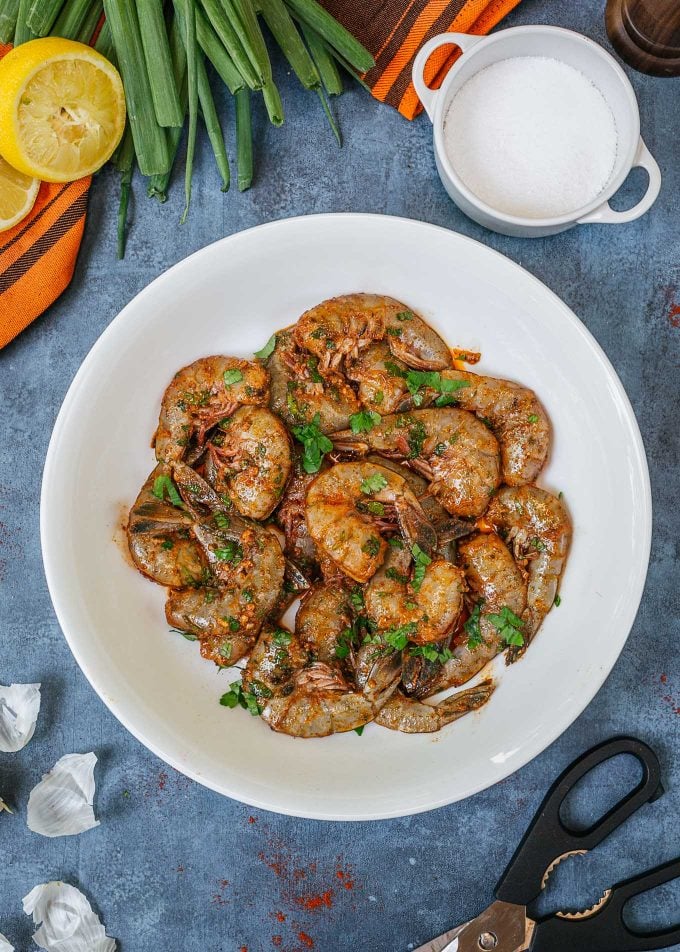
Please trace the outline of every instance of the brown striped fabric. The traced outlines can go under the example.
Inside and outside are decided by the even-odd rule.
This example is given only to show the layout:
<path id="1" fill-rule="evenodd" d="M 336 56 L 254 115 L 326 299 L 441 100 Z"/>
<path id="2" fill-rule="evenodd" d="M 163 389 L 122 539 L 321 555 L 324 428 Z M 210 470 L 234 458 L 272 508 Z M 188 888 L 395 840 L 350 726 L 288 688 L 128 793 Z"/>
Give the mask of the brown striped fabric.
<path id="1" fill-rule="evenodd" d="M 422 109 L 411 81 L 411 72 L 414 58 L 421 46 L 432 37 L 442 32 L 458 32 L 480 34 L 488 33 L 521 0 L 321 0 L 324 6 L 348 29 L 364 43 L 374 57 L 376 64 L 364 78 L 376 98 L 393 106 L 410 120 Z M 445 47 L 431 56 L 426 72 L 426 79 L 430 85 L 437 87 L 458 54 L 454 48 Z"/>

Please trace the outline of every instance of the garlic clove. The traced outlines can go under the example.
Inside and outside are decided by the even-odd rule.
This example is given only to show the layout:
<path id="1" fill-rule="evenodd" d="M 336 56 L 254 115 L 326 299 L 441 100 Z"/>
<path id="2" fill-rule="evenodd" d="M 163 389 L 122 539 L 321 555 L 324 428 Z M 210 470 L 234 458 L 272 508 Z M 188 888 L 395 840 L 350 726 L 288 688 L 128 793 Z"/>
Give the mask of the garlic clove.
<path id="1" fill-rule="evenodd" d="M 40 683 L 35 684 L 13 684 L 9 686 L 0 685 L 0 752 L 11 753 L 19 751 L 30 741 L 33 736 L 40 707 Z"/>
<path id="2" fill-rule="evenodd" d="M 30 793 L 27 810 L 27 825 L 32 831 L 48 837 L 53 837 L 78 834 L 99 825 L 94 815 L 93 800 L 95 791 L 94 770 L 97 759 L 94 753 L 64 755 Z"/>
<path id="3" fill-rule="evenodd" d="M 33 916 L 33 923 L 39 927 L 33 936 L 34 943 L 47 952 L 116 952 L 116 941 L 107 936 L 103 925 L 84 894 L 76 888 L 66 883 L 53 881 L 36 886 L 23 900 L 24 913 Z"/>

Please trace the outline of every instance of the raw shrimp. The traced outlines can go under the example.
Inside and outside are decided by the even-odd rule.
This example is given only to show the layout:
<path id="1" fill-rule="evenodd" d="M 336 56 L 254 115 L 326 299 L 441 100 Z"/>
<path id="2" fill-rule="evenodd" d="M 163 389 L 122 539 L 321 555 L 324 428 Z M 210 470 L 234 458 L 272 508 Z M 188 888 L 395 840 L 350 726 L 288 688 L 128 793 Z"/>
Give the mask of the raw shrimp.
<path id="1" fill-rule="evenodd" d="M 469 384 L 455 391 L 456 404 L 461 408 L 472 412 L 489 424 L 500 444 L 503 481 L 511 487 L 534 482 L 542 468 L 549 452 L 551 435 L 549 419 L 534 391 L 515 382 L 458 370 L 450 369 L 443 372 L 441 377 Z"/>
<path id="2" fill-rule="evenodd" d="M 312 588 L 301 601 L 295 620 L 295 631 L 300 641 L 312 654 L 315 659 L 327 663 L 335 662 L 338 657 L 337 651 L 343 636 L 351 627 L 353 618 L 349 592 L 344 586 L 336 584 L 332 585 L 321 583 Z"/>
<path id="3" fill-rule="evenodd" d="M 171 470 L 166 464 L 159 464 L 148 477 L 129 513 L 127 528 L 128 546 L 133 560 L 140 572 L 159 584 L 171 587 L 199 584 L 204 575 L 205 566 L 200 547 L 190 531 L 194 520 L 186 510 L 154 495 L 153 490 L 159 478 L 171 479 Z"/>
<path id="4" fill-rule="evenodd" d="M 285 697 L 275 697 L 267 701 L 262 713 L 263 718 L 273 730 L 299 737 L 321 737 L 358 728 L 373 720 L 396 689 L 401 674 L 397 658 L 391 665 L 383 665 L 380 679 L 371 682 L 362 690 L 356 690 L 347 682 L 338 665 L 331 665 L 318 661 L 303 669 L 297 675 L 292 692 Z"/>
<path id="5" fill-rule="evenodd" d="M 406 733 L 421 733 L 437 731 L 468 713 L 477 710 L 487 703 L 495 688 L 493 681 L 489 679 L 474 687 L 450 696 L 435 704 L 429 704 L 407 697 L 400 693 L 393 695 L 376 716 L 375 722 L 381 726 Z"/>
<path id="6" fill-rule="evenodd" d="M 419 585 L 415 585 L 412 576 L 413 563 L 409 549 L 390 546 L 384 562 L 367 585 L 364 596 L 367 615 L 375 626 L 378 636 L 382 631 L 408 628 L 408 639 L 417 644 L 425 644 L 440 640 L 454 629 L 462 609 L 464 587 L 463 574 L 460 568 L 442 559 L 435 559 L 423 567 L 424 572 Z"/>
<path id="7" fill-rule="evenodd" d="M 275 348 L 266 365 L 271 376 L 271 409 L 281 417 L 290 427 L 312 422 L 318 416 L 318 425 L 324 433 L 347 427 L 349 423 L 349 417 L 360 410 L 360 405 L 354 392 L 342 374 L 332 369 L 326 369 L 321 374 L 318 358 L 299 349 L 295 344 L 290 329 L 278 332 Z"/>
<path id="8" fill-rule="evenodd" d="M 380 522 L 387 508 L 394 511 L 403 536 L 412 544 L 416 543 L 427 553 L 436 546 L 436 536 L 421 507 L 403 477 L 382 466 L 366 462 L 351 463 L 339 463 L 317 476 L 308 489 L 306 501 L 306 517 L 309 533 L 319 549 L 324 553 L 346 574 L 360 583 L 366 582 L 383 562 L 387 545 L 379 530 Z"/>
<path id="9" fill-rule="evenodd" d="M 346 355 L 355 355 L 373 341 L 386 341 L 392 354 L 410 367 L 426 370 L 441 370 L 452 365 L 451 354 L 445 342 L 423 319 L 404 304 L 390 297 L 365 293 L 354 293 L 326 300 L 303 314 L 296 323 L 294 333 L 297 344 L 318 358 L 320 369 L 339 366 Z"/>
<path id="10" fill-rule="evenodd" d="M 281 625 L 275 626 L 268 623 L 263 628 L 251 653 L 242 675 L 243 689 L 261 699 L 284 695 L 292 690 L 294 678 L 297 672 L 309 662 L 309 655 L 297 636 Z"/>
<path id="11" fill-rule="evenodd" d="M 305 517 L 305 506 L 307 490 L 317 475 L 304 472 L 301 462 L 301 451 L 296 448 L 293 459 L 292 472 L 279 506 L 275 515 L 276 523 L 283 532 L 285 539 L 285 554 L 304 573 L 315 578 L 319 571 L 319 558 L 315 544 L 309 534 Z"/>
<path id="12" fill-rule="evenodd" d="M 202 448 L 207 431 L 234 412 L 241 405 L 267 405 L 269 398 L 269 374 L 262 364 L 232 357 L 216 355 L 199 359 L 177 372 L 166 390 L 162 400 L 158 426 L 155 436 L 155 452 L 158 460 L 170 463 L 187 458 Z"/>
<path id="13" fill-rule="evenodd" d="M 492 432 L 471 413 L 452 407 L 442 407 L 386 416 L 368 432 L 357 436 L 348 431 L 337 432 L 332 438 L 336 449 L 347 452 L 364 453 L 371 449 L 381 454 L 409 461 L 410 465 L 430 481 L 429 490 L 450 514 L 467 517 L 478 517 L 486 510 L 490 499 L 500 483 L 500 464 L 498 443 Z"/>
<path id="14" fill-rule="evenodd" d="M 266 408 L 254 406 L 244 406 L 220 422 L 218 430 L 208 443 L 205 464 L 206 478 L 216 491 L 229 497 L 240 514 L 251 519 L 262 520 L 269 516 L 280 500 L 291 471 L 291 445 L 287 430 L 279 418 Z"/>
<path id="15" fill-rule="evenodd" d="M 528 579 L 527 601 L 525 614 L 524 645 L 511 649 L 507 660 L 513 661 L 522 655 L 554 603 L 571 539 L 572 529 L 570 517 L 561 499 L 536 486 L 503 487 L 492 502 L 486 516 L 489 523 L 506 536 L 506 540 L 512 547 L 517 559 L 526 560 Z"/>
<path id="16" fill-rule="evenodd" d="M 345 363 L 345 372 L 347 377 L 358 385 L 358 398 L 360 403 L 369 410 L 383 414 L 394 413 L 403 408 L 404 401 L 409 399 L 410 394 L 406 383 L 407 365 L 393 356 L 387 341 L 374 341 L 358 352 L 356 356 L 347 356 Z"/>

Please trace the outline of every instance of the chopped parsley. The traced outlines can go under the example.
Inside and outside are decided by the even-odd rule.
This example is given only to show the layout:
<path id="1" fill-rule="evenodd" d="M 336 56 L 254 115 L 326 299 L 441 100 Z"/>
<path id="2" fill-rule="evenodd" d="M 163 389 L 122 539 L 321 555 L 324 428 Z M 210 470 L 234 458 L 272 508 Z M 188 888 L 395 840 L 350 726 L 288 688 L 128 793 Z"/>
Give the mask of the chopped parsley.
<path id="1" fill-rule="evenodd" d="M 277 337 L 276 333 L 274 333 L 263 347 L 259 351 L 254 352 L 254 356 L 263 360 L 268 359 L 271 355 L 276 347 Z"/>
<path id="2" fill-rule="evenodd" d="M 215 557 L 220 561 L 232 562 L 236 565 L 242 561 L 243 557 L 243 551 L 241 547 L 238 543 L 229 540 L 224 546 L 214 550 Z"/>
<path id="3" fill-rule="evenodd" d="M 396 319 L 401 322 L 413 320 L 414 316 L 413 312 L 409 310 L 406 310 L 397 314 L 396 315 Z"/>
<path id="4" fill-rule="evenodd" d="M 411 548 L 411 552 L 415 565 L 412 582 L 411 583 L 412 588 L 415 592 L 419 591 L 425 576 L 426 567 L 431 563 L 431 559 L 420 547 L 416 542 Z"/>
<path id="5" fill-rule="evenodd" d="M 296 439 L 303 444 L 304 449 L 302 459 L 302 464 L 305 472 L 310 474 L 318 472 L 325 454 L 333 449 L 333 444 L 320 429 L 320 414 L 316 413 L 311 422 L 301 426 L 292 427 L 292 431 Z"/>
<path id="6" fill-rule="evenodd" d="M 371 514 L 379 516 L 383 516 L 385 512 L 385 508 L 383 504 L 375 500 L 371 500 L 366 503 L 362 504 L 366 509 Z"/>
<path id="7" fill-rule="evenodd" d="M 428 645 L 416 646 L 409 648 L 410 655 L 415 656 L 423 656 L 427 661 L 436 662 L 443 664 L 453 658 L 453 654 L 449 648 L 440 649 L 434 644 L 426 644 Z"/>
<path id="8" fill-rule="evenodd" d="M 533 537 L 529 543 L 530 547 L 537 551 L 541 551 L 545 550 L 546 546 L 544 542 L 538 537 Z"/>
<path id="9" fill-rule="evenodd" d="M 387 335 L 394 337 L 401 337 L 403 331 L 399 328 L 391 327 L 387 327 Z"/>
<path id="10" fill-rule="evenodd" d="M 362 551 L 372 557 L 376 557 L 380 551 L 380 541 L 376 536 L 371 536 L 364 544 L 362 547 Z"/>
<path id="11" fill-rule="evenodd" d="M 480 624 L 481 609 L 484 603 L 484 599 L 480 599 L 475 605 L 463 627 L 468 636 L 467 646 L 470 651 L 474 650 L 481 645 L 483 641 Z"/>
<path id="12" fill-rule="evenodd" d="M 527 419 L 529 423 L 534 424 L 538 422 L 540 417 L 536 414 L 530 414 Z"/>
<path id="13" fill-rule="evenodd" d="M 555 596 L 554 601 L 553 603 L 555 607 L 559 607 L 561 603 L 561 597 L 558 592 Z"/>
<path id="14" fill-rule="evenodd" d="M 409 429 L 407 437 L 407 442 L 410 450 L 408 458 L 416 458 L 422 453 L 423 447 L 426 437 L 426 430 L 424 424 L 420 421 L 416 421 Z"/>
<path id="15" fill-rule="evenodd" d="M 240 706 L 247 710 L 254 716 L 259 716 L 263 708 L 258 701 L 258 697 L 271 697 L 271 691 L 259 682 L 252 682 L 253 692 L 248 692 L 243 689 L 242 681 L 235 681 L 230 686 L 230 690 L 221 696 L 220 700 L 220 704 L 229 708 L 233 708 Z M 259 694 L 255 694 L 255 686 L 260 685 L 260 690 Z M 267 692 L 266 694 L 261 691 L 262 688 Z"/>
<path id="16" fill-rule="evenodd" d="M 507 646 L 521 646 L 525 644 L 522 632 L 525 623 L 516 615 L 511 610 L 508 606 L 503 606 L 498 614 L 489 614 L 487 617 L 490 622 L 496 629 Z"/>
<path id="17" fill-rule="evenodd" d="M 318 370 L 318 365 L 319 361 L 317 357 L 308 357 L 307 366 L 312 382 L 317 383 L 323 383 L 323 378 Z"/>
<path id="18" fill-rule="evenodd" d="M 179 508 L 185 508 L 180 495 L 170 476 L 166 475 L 160 475 L 154 479 L 152 492 L 155 497 L 162 501 L 166 498 L 175 506 Z"/>
<path id="19" fill-rule="evenodd" d="M 401 626 L 388 629 L 381 633 L 383 639 L 385 643 L 396 650 L 403 650 L 408 642 L 411 635 L 416 632 L 417 626 L 415 622 L 411 622 Z"/>
<path id="20" fill-rule="evenodd" d="M 362 589 L 356 586 L 350 594 L 350 601 L 355 611 L 359 612 L 363 611 L 365 606 Z"/>
<path id="21" fill-rule="evenodd" d="M 350 653 L 352 645 L 356 640 L 356 635 L 352 627 L 348 627 L 341 632 L 338 636 L 335 651 L 335 656 L 339 659 L 345 659 Z"/>
<path id="22" fill-rule="evenodd" d="M 388 539 L 388 544 L 392 547 L 398 549 L 404 549 L 404 543 L 399 537 L 395 536 Z"/>
<path id="23" fill-rule="evenodd" d="M 382 390 L 377 390 L 373 397 L 373 402 L 376 404 L 382 404 L 384 400 L 384 394 Z"/>
<path id="24" fill-rule="evenodd" d="M 363 480 L 360 486 L 361 492 L 367 495 L 382 491 L 388 484 L 387 480 L 381 473 L 377 472 L 372 474 Z"/>
<path id="25" fill-rule="evenodd" d="M 451 395 L 456 391 L 470 386 L 469 381 L 461 380 L 454 380 L 443 378 L 439 372 L 433 371 L 425 371 L 409 370 L 405 375 L 406 383 L 409 391 L 413 396 L 413 401 L 416 406 L 420 406 L 423 401 L 423 395 L 420 391 L 425 387 L 439 392 L 440 396 L 434 401 L 437 407 L 445 406 L 455 402 L 455 398 Z"/>
<path id="26" fill-rule="evenodd" d="M 380 423 L 382 418 L 378 412 L 363 410 L 349 416 L 349 421 L 352 433 L 357 434 L 365 432 L 369 432 L 372 428 Z"/>
<path id="27" fill-rule="evenodd" d="M 218 650 L 218 654 L 222 657 L 227 660 L 231 657 L 233 649 L 231 642 L 225 641 Z"/>
<path id="28" fill-rule="evenodd" d="M 231 631 L 235 632 L 240 629 L 240 624 L 238 620 L 233 616 L 224 616 L 222 620 L 227 623 Z"/>
<path id="29" fill-rule="evenodd" d="M 273 635 L 272 639 L 273 643 L 279 647 L 287 647 L 291 642 L 292 638 L 292 634 L 286 630 L 281 628 L 278 628 Z"/>
<path id="30" fill-rule="evenodd" d="M 233 370 L 228 370 L 223 373 L 223 379 L 226 387 L 238 383 L 243 380 L 243 373 L 238 369 L 231 369 Z"/>
<path id="31" fill-rule="evenodd" d="M 251 590 L 245 589 L 241 593 L 241 599 L 245 602 L 250 604 L 253 600 L 253 594 Z"/>
<path id="32" fill-rule="evenodd" d="M 386 577 L 391 579 L 399 583 L 404 583 L 408 582 L 408 577 L 399 572 L 396 568 L 390 567 L 385 572 Z"/>
<path id="33" fill-rule="evenodd" d="M 362 735 L 364 731 L 365 725 L 362 725 L 354 729 L 354 731 L 358 736 Z"/>
<path id="34" fill-rule="evenodd" d="M 171 550 L 174 548 L 174 544 L 172 540 L 166 540 L 161 543 L 161 548 L 165 550 Z"/>
<path id="35" fill-rule="evenodd" d="M 190 631 L 182 630 L 174 628 L 171 628 L 170 631 L 179 634 L 188 641 L 193 642 L 198 640 L 198 636 Z"/>
<path id="36" fill-rule="evenodd" d="M 216 512 L 213 517 L 216 524 L 218 528 L 223 529 L 227 529 L 230 524 L 230 517 L 224 513 L 220 512 Z"/>

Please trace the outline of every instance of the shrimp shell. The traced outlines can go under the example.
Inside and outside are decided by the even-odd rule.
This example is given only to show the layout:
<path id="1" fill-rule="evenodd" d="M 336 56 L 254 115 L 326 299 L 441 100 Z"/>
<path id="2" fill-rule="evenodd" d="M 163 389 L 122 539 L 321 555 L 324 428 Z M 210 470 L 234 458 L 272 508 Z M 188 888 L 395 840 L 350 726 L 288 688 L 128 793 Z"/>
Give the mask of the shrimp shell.
<path id="1" fill-rule="evenodd" d="M 488 702 L 495 689 L 493 681 L 489 679 L 474 687 L 450 696 L 435 704 L 428 704 L 406 697 L 399 693 L 393 696 L 383 707 L 376 717 L 375 722 L 381 726 L 406 733 L 424 733 L 437 731 L 468 713 L 479 709 Z"/>

